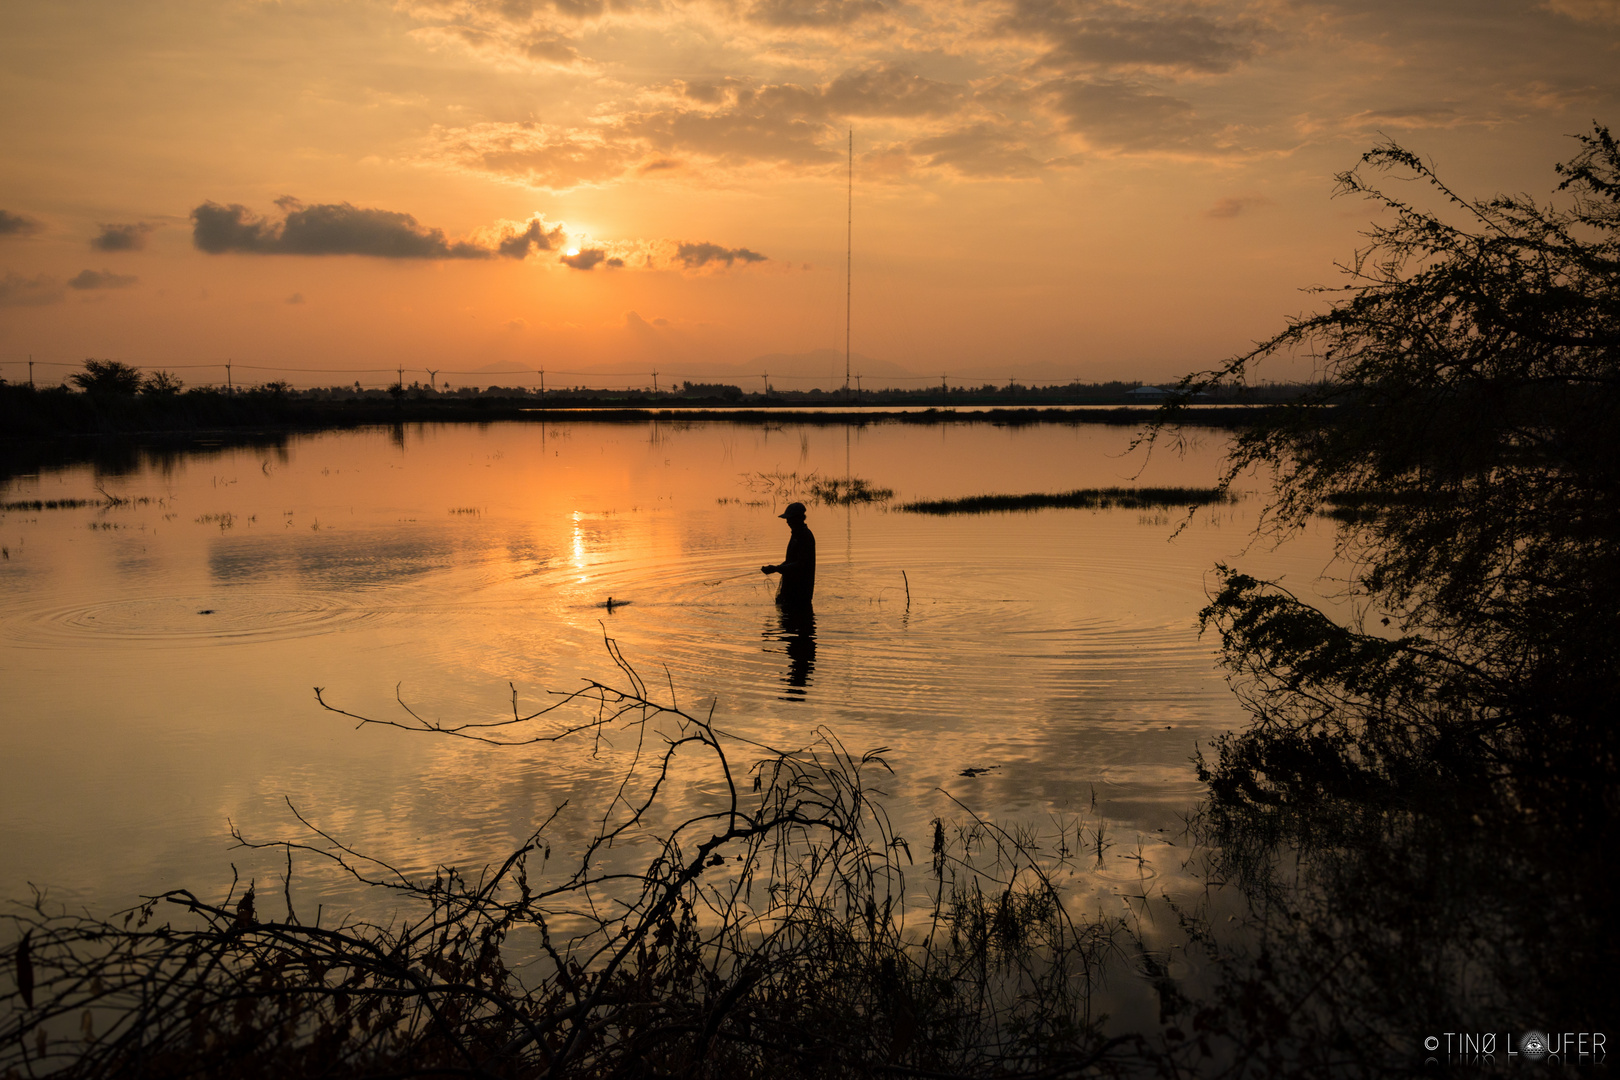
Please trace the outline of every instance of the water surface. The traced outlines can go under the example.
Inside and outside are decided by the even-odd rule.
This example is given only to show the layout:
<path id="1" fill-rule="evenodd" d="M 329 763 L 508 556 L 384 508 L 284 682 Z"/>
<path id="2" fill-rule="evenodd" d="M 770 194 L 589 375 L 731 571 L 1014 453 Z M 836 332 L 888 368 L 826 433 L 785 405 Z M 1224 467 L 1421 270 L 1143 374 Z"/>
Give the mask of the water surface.
<path id="1" fill-rule="evenodd" d="M 15 899 L 33 882 L 61 901 L 104 911 L 161 888 L 224 889 L 234 862 L 245 878 L 275 873 L 264 857 L 230 848 L 229 823 L 262 839 L 297 833 L 286 801 L 324 829 L 413 873 L 496 861 L 566 799 L 559 837 L 585 837 L 623 761 L 622 748 L 560 743 L 506 750 L 348 722 L 316 705 L 314 686 L 345 710 L 406 721 L 395 694 L 431 720 L 488 719 L 615 673 L 602 642 L 610 634 L 642 675 L 727 730 L 778 748 L 803 745 L 824 725 L 854 751 L 887 746 L 886 802 L 900 832 L 923 845 L 932 817 L 962 814 L 954 799 L 994 818 L 1043 822 L 1081 813 L 1106 819 L 1118 851 L 1089 872 L 1100 904 L 1150 879 L 1163 888 L 1185 879 L 1180 818 L 1201 794 L 1190 761 L 1197 748 L 1244 719 L 1195 626 L 1210 566 L 1223 559 L 1307 591 L 1332 556 L 1327 528 L 1275 550 L 1252 544 L 1254 502 L 1202 511 L 1172 540 L 1180 513 L 1066 510 L 937 519 L 877 506 L 810 506 L 820 559 L 813 627 L 781 619 L 759 565 L 780 560 L 788 531 L 776 515 L 810 476 L 859 476 L 905 500 L 1123 485 L 1208 485 L 1216 475 L 1224 434 L 1196 437 L 1187 455 L 1128 456 L 1120 428 L 972 424 L 767 427 L 706 423 L 435 426 L 302 435 L 280 450 L 230 449 L 100 477 L 87 465 L 12 480 L 4 500 L 116 496 L 136 501 L 104 508 L 7 512 L 0 520 L 0 754 L 9 774 L 0 789 L 0 892 Z M 310 903 L 364 903 L 341 877 L 313 874 Z M 671 793 L 676 809 L 717 799 L 713 784 L 694 782 Z"/>

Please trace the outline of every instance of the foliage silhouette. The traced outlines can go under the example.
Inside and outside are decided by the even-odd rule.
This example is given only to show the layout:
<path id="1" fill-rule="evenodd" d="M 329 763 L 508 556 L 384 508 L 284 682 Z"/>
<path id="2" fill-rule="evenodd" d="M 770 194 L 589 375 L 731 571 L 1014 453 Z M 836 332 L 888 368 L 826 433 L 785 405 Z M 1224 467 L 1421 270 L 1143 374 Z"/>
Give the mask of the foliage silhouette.
<path id="1" fill-rule="evenodd" d="M 117 396 L 132 397 L 142 388 L 142 377 L 139 370 L 133 366 L 116 360 L 86 359 L 84 363 L 84 370 L 70 375 L 69 380 L 87 393 L 97 396 Z"/>
<path id="2" fill-rule="evenodd" d="M 1229 678 L 1252 717 L 1249 728 L 1221 739 L 1199 769 L 1210 787 L 1200 826 L 1216 852 L 1212 874 L 1241 884 L 1251 900 L 1251 943 L 1240 950 L 1191 912 L 1187 923 L 1222 975 L 1221 989 L 1192 1010 L 1194 1027 L 1238 1044 L 1231 1075 L 1395 1075 L 1422 1071 L 1421 1038 L 1436 1031 L 1509 1032 L 1540 1022 L 1566 1030 L 1601 1030 L 1620 1004 L 1612 975 L 1620 958 L 1607 924 L 1618 899 L 1604 862 L 1615 847 L 1620 650 L 1620 462 L 1612 421 L 1620 412 L 1620 147 L 1598 126 L 1559 172 L 1569 202 L 1558 208 L 1515 195 L 1474 202 L 1452 192 L 1419 157 L 1393 144 L 1374 149 L 1339 180 L 1341 192 L 1368 197 L 1394 213 L 1353 261 L 1329 311 L 1299 320 L 1252 352 L 1182 382 L 1182 392 L 1244 378 L 1266 357 L 1312 350 L 1322 367 L 1319 387 L 1235 437 L 1222 486 L 1256 469 L 1273 478 L 1264 526 L 1281 536 L 1325 509 L 1340 520 L 1339 552 L 1349 571 L 1350 625 L 1329 617 L 1285 590 L 1223 566 L 1201 623 L 1218 634 Z M 1438 197 L 1436 212 L 1385 193 L 1367 175 L 1396 170 Z M 1208 1065 L 1207 1049 L 1183 1043 L 1179 1056 Z"/>

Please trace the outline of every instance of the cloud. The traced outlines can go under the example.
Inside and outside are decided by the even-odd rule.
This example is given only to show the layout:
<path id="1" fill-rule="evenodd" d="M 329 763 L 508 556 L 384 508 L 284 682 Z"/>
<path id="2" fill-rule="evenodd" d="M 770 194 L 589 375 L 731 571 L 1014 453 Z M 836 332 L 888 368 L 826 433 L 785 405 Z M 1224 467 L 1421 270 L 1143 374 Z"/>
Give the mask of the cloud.
<path id="1" fill-rule="evenodd" d="M 627 175 L 654 175 L 679 171 L 693 158 L 731 165 L 754 163 L 817 170 L 843 160 L 841 120 L 848 118 L 939 119 L 972 107 L 972 91 L 966 86 L 929 79 L 892 63 L 877 63 L 850 68 L 824 84 L 782 82 L 755 86 L 737 78 L 702 84 L 673 80 L 636 107 L 606 113 L 582 127 L 569 128 L 530 122 L 485 122 L 462 128 L 436 128 L 424 158 L 556 190 L 616 180 Z"/>
<path id="2" fill-rule="evenodd" d="M 543 216 L 537 215 L 528 221 L 521 231 L 511 232 L 497 242 L 496 249 L 500 255 L 512 258 L 522 259 L 532 251 L 548 251 L 565 241 L 565 233 L 562 225 L 547 226 Z"/>
<path id="3" fill-rule="evenodd" d="M 637 162 L 645 151 L 639 143 L 610 128 L 566 130 L 530 122 L 508 123 L 486 122 L 459 129 L 435 128 L 429 157 L 481 172 L 511 177 L 534 185 L 559 190 L 618 177 Z"/>
<path id="4" fill-rule="evenodd" d="M 588 271 L 608 259 L 607 253 L 601 248 L 587 248 L 560 256 L 559 262 L 574 269 Z M 617 260 L 622 267 L 622 260 Z"/>
<path id="5" fill-rule="evenodd" d="M 1023 138 L 1003 127 L 986 123 L 975 125 L 916 141 L 905 149 L 910 158 L 922 157 L 924 165 L 937 168 L 949 168 L 964 176 L 979 178 L 1014 178 L 1031 176 L 1048 163 L 1036 158 Z"/>
<path id="6" fill-rule="evenodd" d="M 42 226 L 39 222 L 24 216 L 0 209 L 0 236 L 17 236 L 31 234 L 40 230 Z"/>
<path id="7" fill-rule="evenodd" d="M 1056 81 L 1043 87 L 1054 107 L 1070 130 L 1083 134 L 1093 147 L 1132 150 L 1162 149 L 1209 142 L 1213 127 L 1200 119 L 1191 103 L 1133 81 L 1073 79 Z"/>
<path id="8" fill-rule="evenodd" d="M 1145 3 L 1098 3 L 1093 0 L 1018 0 L 1000 26 L 1004 31 L 1036 37 L 1050 46 L 1040 63 L 1059 68 L 1083 67 L 1110 70 L 1152 68 L 1179 73 L 1222 74 L 1256 54 L 1262 30 L 1256 22 L 1245 18 L 1223 20 L 1206 13 L 1210 9 L 1157 10 Z"/>
<path id="9" fill-rule="evenodd" d="M 144 249 L 147 235 L 154 231 L 158 226 L 143 222 L 128 224 L 100 224 L 101 232 L 89 242 L 93 249 L 106 252 L 135 251 Z"/>
<path id="10" fill-rule="evenodd" d="M 629 115 L 623 122 L 625 131 L 664 154 L 676 151 L 701 154 L 723 162 L 764 162 L 804 166 L 829 164 L 841 160 L 842 154 L 830 146 L 838 133 L 823 120 L 825 108 L 819 92 L 792 84 L 780 84 L 756 90 L 741 89 L 730 107 L 714 110 L 675 108 Z"/>
<path id="11" fill-rule="evenodd" d="M 465 241 L 449 242 L 441 229 L 423 227 L 409 214 L 379 209 L 358 208 L 348 203 L 305 205 L 289 197 L 277 201 L 286 214 L 280 222 L 258 217 L 241 204 L 221 205 L 209 200 L 192 211 L 194 245 L 211 254 L 234 252 L 255 254 L 322 255 L 360 255 L 392 259 L 480 259 L 492 257 L 492 249 Z"/>
<path id="12" fill-rule="evenodd" d="M 882 64 L 845 71 L 824 88 L 822 96 L 827 110 L 848 116 L 921 117 L 946 115 L 960 109 L 965 98 L 964 88 L 928 79 L 891 64 Z"/>
<path id="13" fill-rule="evenodd" d="M 8 271 L 0 282 L 0 306 L 39 306 L 59 302 L 64 296 L 62 285 L 53 278 L 42 274 L 30 278 Z"/>
<path id="14" fill-rule="evenodd" d="M 1251 195 L 1223 197 L 1212 207 L 1204 212 L 1204 216 L 1213 219 L 1229 219 L 1239 217 L 1252 208 L 1269 205 L 1271 200 L 1263 196 Z"/>
<path id="15" fill-rule="evenodd" d="M 795 29 L 844 26 L 864 17 L 885 12 L 885 5 L 877 0 L 757 0 L 748 10 L 748 19 L 771 27 Z"/>
<path id="16" fill-rule="evenodd" d="M 66 285 L 77 290 L 93 290 L 127 288 L 136 284 L 138 280 L 136 276 L 118 274 L 108 270 L 96 271 L 85 269 L 68 281 Z"/>
<path id="17" fill-rule="evenodd" d="M 1547 0 L 1545 6 L 1551 10 L 1580 22 L 1615 25 L 1620 26 L 1620 0 Z"/>
<path id="18" fill-rule="evenodd" d="M 689 270 L 722 263 L 729 268 L 738 260 L 748 263 L 766 261 L 767 257 L 746 248 L 729 249 L 712 243 L 680 243 L 676 249 L 676 258 Z"/>

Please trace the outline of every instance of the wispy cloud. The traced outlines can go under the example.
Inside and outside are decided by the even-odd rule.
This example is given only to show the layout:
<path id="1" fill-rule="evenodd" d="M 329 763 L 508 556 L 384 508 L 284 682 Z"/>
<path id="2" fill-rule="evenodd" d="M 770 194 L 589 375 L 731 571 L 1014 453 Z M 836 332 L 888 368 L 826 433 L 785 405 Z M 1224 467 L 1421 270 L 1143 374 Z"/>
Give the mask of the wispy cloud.
<path id="1" fill-rule="evenodd" d="M 748 19 L 774 27 L 792 29 L 819 27 L 844 26 L 862 18 L 883 13 L 886 6 L 879 0 L 757 0 L 747 8 Z"/>
<path id="2" fill-rule="evenodd" d="M 39 231 L 42 227 L 41 223 L 28 217 L 8 211 L 0 208 L 0 236 L 17 236 L 26 235 Z"/>
<path id="3" fill-rule="evenodd" d="M 107 270 L 97 271 L 86 269 L 67 281 L 67 286 L 77 290 L 97 290 L 126 288 L 134 286 L 138 281 L 137 276 L 120 274 Z"/>
<path id="4" fill-rule="evenodd" d="M 1272 201 L 1264 196 L 1254 195 L 1239 195 L 1220 198 L 1214 205 L 1204 212 L 1204 216 L 1214 219 L 1231 219 L 1244 215 L 1253 209 L 1269 205 Z"/>
<path id="5" fill-rule="evenodd" d="M 1112 70 L 1153 69 L 1176 74 L 1215 74 L 1227 72 L 1255 54 L 1264 30 L 1254 19 L 1222 12 L 1220 5 L 1175 5 L 1147 2 L 1112 2 L 1092 0 L 1017 0 L 999 27 L 1002 31 L 1033 37 L 1048 47 L 1038 62 L 1044 66 L 1064 68 L 1082 67 Z"/>
<path id="6" fill-rule="evenodd" d="M 1190 101 L 1130 80 L 1076 78 L 1052 81 L 1041 88 L 1067 128 L 1083 136 L 1092 148 L 1135 150 L 1158 149 L 1196 144 L 1207 145 L 1215 126 L 1201 118 Z"/>
<path id="7" fill-rule="evenodd" d="M 145 248 L 147 236 L 158 227 L 145 221 L 127 224 L 100 224 L 101 232 L 90 240 L 90 245 L 93 249 L 105 252 L 139 251 Z"/>
<path id="8" fill-rule="evenodd" d="M 53 277 L 42 274 L 29 277 L 8 271 L 0 281 L 0 306 L 42 306 L 60 301 L 64 297 L 63 285 Z"/>
<path id="9" fill-rule="evenodd" d="M 753 263 L 766 261 L 766 256 L 745 248 L 730 249 L 711 243 L 682 243 L 677 246 L 676 257 L 687 269 L 695 269 L 711 265 L 723 264 L 729 268 L 736 262 Z"/>

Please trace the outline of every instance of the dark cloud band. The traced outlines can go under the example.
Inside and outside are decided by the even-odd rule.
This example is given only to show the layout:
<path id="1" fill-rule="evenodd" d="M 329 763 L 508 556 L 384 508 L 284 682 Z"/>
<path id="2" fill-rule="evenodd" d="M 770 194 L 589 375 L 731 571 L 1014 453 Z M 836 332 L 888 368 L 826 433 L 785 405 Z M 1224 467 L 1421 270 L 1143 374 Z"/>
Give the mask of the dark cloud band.
<path id="1" fill-rule="evenodd" d="M 242 204 L 222 205 L 209 200 L 192 211 L 193 241 L 198 249 L 213 254 L 232 252 L 256 254 L 323 255 L 357 255 L 391 259 L 487 259 L 497 252 L 470 241 L 449 241 L 442 230 L 420 226 L 412 215 L 393 211 L 356 207 L 348 203 L 303 205 L 292 199 L 278 200 L 287 213 L 280 222 L 258 217 Z"/>

